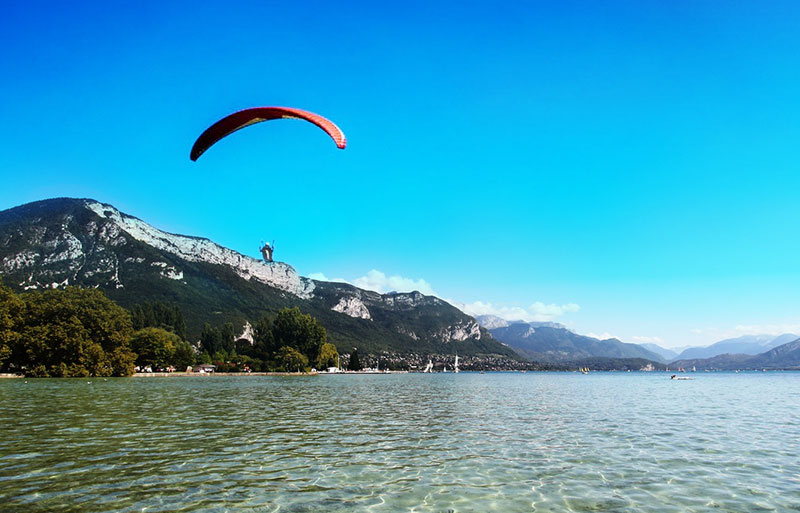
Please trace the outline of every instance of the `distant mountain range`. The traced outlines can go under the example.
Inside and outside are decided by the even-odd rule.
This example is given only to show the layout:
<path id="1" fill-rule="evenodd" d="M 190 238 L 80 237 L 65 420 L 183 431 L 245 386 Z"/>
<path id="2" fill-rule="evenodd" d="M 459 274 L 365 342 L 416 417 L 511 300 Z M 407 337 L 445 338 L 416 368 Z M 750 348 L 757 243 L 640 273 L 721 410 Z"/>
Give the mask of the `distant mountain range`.
<path id="1" fill-rule="evenodd" d="M 800 338 L 755 355 L 741 354 L 724 354 L 702 359 L 682 359 L 670 363 L 671 368 L 681 367 L 686 368 L 729 370 L 748 369 L 800 369 Z"/>
<path id="2" fill-rule="evenodd" d="M 513 324 L 517 324 L 524 323 L 536 328 L 539 327 L 545 327 L 567 329 L 565 326 L 559 323 L 546 321 L 544 322 L 528 322 L 520 320 L 508 321 L 500 317 L 493 315 L 477 315 L 475 318 L 480 325 L 485 328 L 490 329 L 509 326 Z"/>
<path id="3" fill-rule="evenodd" d="M 662 361 L 667 362 L 674 360 L 678 357 L 678 353 L 674 351 L 657 345 L 653 343 L 641 343 L 640 346 L 660 356 Z"/>
<path id="4" fill-rule="evenodd" d="M 475 317 L 482 327 L 487 328 L 496 339 L 508 345 L 523 357 L 537 361 L 578 365 L 584 364 L 599 368 L 620 368 L 626 359 L 629 368 L 640 368 L 650 361 L 658 368 L 669 367 L 729 369 L 750 368 L 790 368 L 800 365 L 795 360 L 800 357 L 793 350 L 793 345 L 800 337 L 794 334 L 772 335 L 749 335 L 723 340 L 706 347 L 692 347 L 683 349 L 680 354 L 652 343 L 640 344 L 625 343 L 613 338 L 604 340 L 577 334 L 560 324 L 551 322 L 508 321 L 494 315 L 483 315 Z"/>
<path id="5" fill-rule="evenodd" d="M 779 335 L 748 335 L 722 340 L 708 346 L 698 347 L 683 347 L 679 353 L 670 349 L 663 348 L 655 344 L 641 344 L 641 346 L 659 355 L 662 361 L 674 365 L 680 361 L 682 367 L 688 361 L 696 361 L 717 358 L 716 362 L 729 361 L 734 362 L 745 361 L 740 356 L 754 356 L 798 339 L 799 335 L 789 333 Z"/>
<path id="6" fill-rule="evenodd" d="M 543 322 L 504 321 L 493 316 L 477 316 L 477 320 L 483 326 L 488 328 L 494 338 L 507 344 L 521 355 L 529 359 L 546 362 L 568 362 L 579 361 L 594 357 L 609 358 L 642 359 L 657 362 L 663 361 L 660 355 L 636 344 L 624 343 L 617 339 L 602 340 L 577 334 L 557 323 Z"/>
<path id="7" fill-rule="evenodd" d="M 727 354 L 737 354 L 756 355 L 771 349 L 800 338 L 800 336 L 793 334 L 783 334 L 778 336 L 772 335 L 746 335 L 735 338 L 727 339 L 718 342 L 706 347 L 693 347 L 686 349 L 674 357 L 675 360 L 699 359 L 710 358 L 720 355 Z"/>
<path id="8" fill-rule="evenodd" d="M 237 329 L 283 307 L 295 306 L 319 319 L 326 328 L 330 339 L 345 353 L 356 347 L 363 353 L 387 351 L 418 354 L 487 355 L 519 359 L 514 351 L 496 340 L 471 317 L 441 299 L 416 292 L 381 294 L 341 283 L 318 281 L 302 277 L 287 263 L 268 263 L 223 247 L 207 239 L 164 232 L 107 204 L 88 199 L 61 198 L 35 202 L 0 212 L 0 274 L 5 284 L 19 291 L 53 288 L 71 285 L 100 288 L 111 298 L 126 308 L 145 301 L 164 301 L 178 304 L 183 311 L 190 339 L 197 340 L 206 322 L 215 325 L 231 321 Z"/>

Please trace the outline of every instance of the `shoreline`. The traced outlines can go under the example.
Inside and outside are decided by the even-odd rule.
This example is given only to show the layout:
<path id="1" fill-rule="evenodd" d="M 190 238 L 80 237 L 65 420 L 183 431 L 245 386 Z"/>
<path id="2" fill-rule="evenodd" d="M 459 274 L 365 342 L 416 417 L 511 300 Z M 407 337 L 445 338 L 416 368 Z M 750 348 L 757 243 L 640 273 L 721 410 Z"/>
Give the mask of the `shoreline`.
<path id="1" fill-rule="evenodd" d="M 288 376 L 319 376 L 328 375 L 332 376 L 339 375 L 379 375 L 402 374 L 426 374 L 421 372 L 397 371 L 366 372 L 362 371 L 349 371 L 336 373 L 318 372 L 266 372 L 234 373 L 220 372 L 210 373 L 180 372 L 166 373 L 162 372 L 154 373 L 136 373 L 124 378 L 171 378 L 212 377 L 216 376 L 223 377 L 234 377 L 271 376 L 275 377 Z M 720 370 L 708 371 L 712 374 L 728 373 L 732 374 L 741 372 L 748 374 L 770 372 L 800 372 L 800 368 L 788 368 L 784 369 L 769 369 L 765 371 L 752 369 L 737 371 L 729 370 Z M 499 373 L 522 373 L 527 372 L 534 373 L 576 373 L 577 371 L 566 370 L 562 371 L 546 370 L 522 371 L 495 371 L 489 370 L 480 372 L 480 374 Z M 20 374 L 0 373 L 0 379 L 87 379 L 85 378 L 42 378 L 30 377 Z M 597 370 L 590 373 L 605 374 L 629 374 L 628 372 Z M 667 374 L 667 372 L 651 371 L 632 371 L 630 374 Z M 479 371 L 461 371 L 461 373 L 475 374 Z M 430 374 L 452 374 L 436 372 Z"/>
<path id="2" fill-rule="evenodd" d="M 242 377 L 251 376 L 315 376 L 319 374 L 315 372 L 263 372 L 241 373 L 227 373 L 223 372 L 215 373 L 175 372 L 172 373 L 158 372 L 156 373 L 136 373 L 130 376 L 126 376 L 123 378 L 141 378 L 164 377 L 204 377 L 219 376 L 223 377 L 230 376 Z M 0 379 L 86 379 L 88 378 L 77 378 L 73 377 L 67 378 L 53 378 L 47 377 L 43 378 L 27 377 L 22 374 L 18 374 L 0 373 Z M 97 379 L 97 377 L 89 377 L 88 379 Z"/>
<path id="3" fill-rule="evenodd" d="M 238 377 L 255 376 L 317 376 L 318 372 L 249 372 L 251 373 L 238 372 L 234 373 L 230 372 L 216 372 L 210 373 L 188 372 L 174 372 L 170 373 L 164 372 L 155 372 L 151 373 L 135 373 L 129 377 L 136 378 L 165 377 L 206 377 L 219 376 L 223 377 L 232 376 Z"/>

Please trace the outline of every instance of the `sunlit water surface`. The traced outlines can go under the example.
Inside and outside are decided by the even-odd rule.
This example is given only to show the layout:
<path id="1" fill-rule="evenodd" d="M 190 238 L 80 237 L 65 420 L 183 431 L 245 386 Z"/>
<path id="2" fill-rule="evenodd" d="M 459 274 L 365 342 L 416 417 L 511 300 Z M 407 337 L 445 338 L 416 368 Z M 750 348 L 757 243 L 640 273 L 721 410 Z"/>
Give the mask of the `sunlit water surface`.
<path id="1" fill-rule="evenodd" d="M 672 381 L 663 373 L 537 373 L 364 375 L 303 377 L 234 377 L 62 380 L 0 380 L 0 510 L 10 512 L 334 511 L 361 512 L 427 511 L 432 512 L 537 511 L 714 512 L 800 511 L 800 373 L 694 374 L 692 381 Z"/>

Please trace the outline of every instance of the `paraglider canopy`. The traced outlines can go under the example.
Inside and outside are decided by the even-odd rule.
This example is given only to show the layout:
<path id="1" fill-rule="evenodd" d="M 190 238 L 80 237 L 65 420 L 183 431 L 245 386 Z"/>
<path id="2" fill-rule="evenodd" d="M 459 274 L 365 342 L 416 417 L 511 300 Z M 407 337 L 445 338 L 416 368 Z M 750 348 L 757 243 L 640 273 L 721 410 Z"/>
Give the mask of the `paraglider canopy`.
<path id="1" fill-rule="evenodd" d="M 278 119 L 301 119 L 315 124 L 328 134 L 333 140 L 339 149 L 346 148 L 346 138 L 341 129 L 328 119 L 313 113 L 299 109 L 286 107 L 257 107 L 242 110 L 225 117 L 215 123 L 203 132 L 193 145 L 190 155 L 190 160 L 195 161 L 209 148 L 218 141 L 238 130 L 260 122 Z"/>

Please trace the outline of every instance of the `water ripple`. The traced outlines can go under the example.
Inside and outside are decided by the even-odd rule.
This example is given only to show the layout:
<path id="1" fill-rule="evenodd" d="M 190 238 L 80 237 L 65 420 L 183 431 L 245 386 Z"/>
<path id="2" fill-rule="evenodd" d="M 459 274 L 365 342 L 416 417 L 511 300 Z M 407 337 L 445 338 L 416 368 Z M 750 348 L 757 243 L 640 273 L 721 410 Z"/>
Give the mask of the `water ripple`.
<path id="1" fill-rule="evenodd" d="M 615 512 L 800 511 L 800 373 L 698 375 L 694 381 L 671 382 L 662 374 L 463 374 L 453 375 L 325 376 L 301 378 L 265 377 L 86 381 L 76 380 L 1 380 L 0 390 L 0 492 L 4 511 L 34 512 L 302 512 L 306 511 L 407 512 L 528 511 Z"/>

